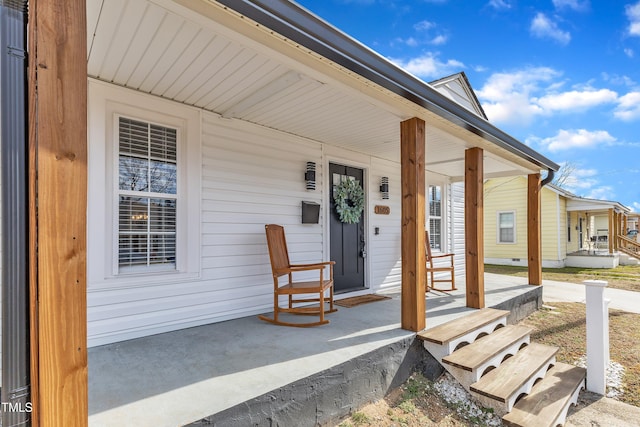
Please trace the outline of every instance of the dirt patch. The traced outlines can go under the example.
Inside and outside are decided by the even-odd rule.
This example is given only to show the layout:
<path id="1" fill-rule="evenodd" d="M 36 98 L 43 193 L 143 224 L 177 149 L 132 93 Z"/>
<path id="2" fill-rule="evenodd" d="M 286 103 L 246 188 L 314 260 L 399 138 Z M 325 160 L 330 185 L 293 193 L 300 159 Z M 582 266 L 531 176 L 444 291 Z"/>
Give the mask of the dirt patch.
<path id="1" fill-rule="evenodd" d="M 397 426 L 408 427 L 435 426 L 443 427 L 476 426 L 497 426 L 501 424 L 491 411 L 479 407 L 469 400 L 468 394 L 448 373 L 435 382 L 431 382 L 419 374 L 414 374 L 404 385 L 391 391 L 386 398 L 365 406 L 340 423 L 337 427 L 353 427 L 360 426 L 383 427 Z"/>

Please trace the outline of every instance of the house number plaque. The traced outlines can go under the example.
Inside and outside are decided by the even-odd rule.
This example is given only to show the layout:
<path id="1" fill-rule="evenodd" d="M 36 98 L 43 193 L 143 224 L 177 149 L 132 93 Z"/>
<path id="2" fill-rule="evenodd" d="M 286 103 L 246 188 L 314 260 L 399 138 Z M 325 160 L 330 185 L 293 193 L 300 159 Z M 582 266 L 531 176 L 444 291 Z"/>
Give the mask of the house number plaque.
<path id="1" fill-rule="evenodd" d="M 376 214 L 385 215 L 389 215 L 390 213 L 390 207 L 388 206 L 376 205 L 374 208 L 374 213 Z"/>

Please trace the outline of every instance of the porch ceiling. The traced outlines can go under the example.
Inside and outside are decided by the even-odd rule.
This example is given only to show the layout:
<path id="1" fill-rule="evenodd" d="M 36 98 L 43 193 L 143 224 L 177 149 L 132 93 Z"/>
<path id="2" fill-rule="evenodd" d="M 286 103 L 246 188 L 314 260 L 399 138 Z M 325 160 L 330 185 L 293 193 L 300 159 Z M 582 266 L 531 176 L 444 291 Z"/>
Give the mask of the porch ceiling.
<path id="1" fill-rule="evenodd" d="M 331 145 L 399 162 L 400 121 L 416 116 L 427 121 L 427 170 L 459 180 L 464 177 L 464 149 L 479 146 L 485 150 L 484 168 L 486 177 L 537 172 L 540 167 L 462 127 L 355 74 L 212 1 L 204 0 L 87 0 L 88 50 L 88 75 L 94 78 L 204 109 L 231 119 L 243 120 Z"/>

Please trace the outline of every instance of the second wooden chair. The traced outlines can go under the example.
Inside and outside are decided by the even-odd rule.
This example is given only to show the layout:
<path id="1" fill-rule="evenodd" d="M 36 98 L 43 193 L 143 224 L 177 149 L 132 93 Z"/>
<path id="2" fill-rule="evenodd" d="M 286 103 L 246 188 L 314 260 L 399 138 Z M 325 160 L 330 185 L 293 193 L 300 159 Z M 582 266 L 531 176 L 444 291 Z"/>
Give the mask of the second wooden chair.
<path id="1" fill-rule="evenodd" d="M 426 270 L 427 274 L 426 281 L 426 290 L 428 291 L 430 287 L 433 290 L 444 291 L 446 292 L 456 290 L 455 281 L 454 254 L 451 253 L 432 255 L 428 229 L 425 233 L 426 259 Z M 446 279 L 436 279 L 434 274 L 440 272 L 447 272 L 450 274 L 450 278 Z M 441 289 L 435 287 L 435 283 L 441 283 L 439 282 L 451 283 L 451 289 Z M 449 265 L 435 265 L 434 260 L 448 258 L 449 257 L 450 261 Z M 429 277 L 431 282 L 429 285 Z"/>

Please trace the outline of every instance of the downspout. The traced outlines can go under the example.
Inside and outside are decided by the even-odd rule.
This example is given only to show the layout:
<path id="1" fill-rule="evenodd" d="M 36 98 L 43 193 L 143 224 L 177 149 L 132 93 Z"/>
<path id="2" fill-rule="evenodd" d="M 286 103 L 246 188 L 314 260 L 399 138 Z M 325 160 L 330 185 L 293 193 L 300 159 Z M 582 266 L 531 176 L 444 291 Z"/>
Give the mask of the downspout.
<path id="1" fill-rule="evenodd" d="M 541 188 L 548 184 L 553 180 L 555 175 L 555 171 L 549 167 L 547 175 L 541 182 Z"/>
<path id="2" fill-rule="evenodd" d="M 0 0 L 0 178 L 2 183 L 1 204 L 1 214 L 2 274 L 0 284 L 2 295 L 2 380 L 0 396 L 1 408 L 1 426 L 6 427 L 31 425 L 29 321 L 28 266 L 28 234 L 27 221 L 28 217 L 27 110 L 27 61 L 26 57 L 27 25 L 27 0 Z"/>

